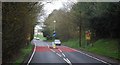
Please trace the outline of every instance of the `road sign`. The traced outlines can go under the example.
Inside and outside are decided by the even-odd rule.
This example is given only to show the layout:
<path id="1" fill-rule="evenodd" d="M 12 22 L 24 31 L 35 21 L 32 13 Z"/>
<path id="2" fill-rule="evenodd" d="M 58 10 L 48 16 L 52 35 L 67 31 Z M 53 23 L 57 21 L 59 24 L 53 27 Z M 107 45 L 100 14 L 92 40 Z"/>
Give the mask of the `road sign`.
<path id="1" fill-rule="evenodd" d="M 86 40 L 91 40 L 91 32 L 90 31 L 86 31 L 86 35 L 84 36 L 86 36 Z"/>
<path id="2" fill-rule="evenodd" d="M 55 31 L 53 34 L 53 37 L 57 36 L 56 35 Z"/>

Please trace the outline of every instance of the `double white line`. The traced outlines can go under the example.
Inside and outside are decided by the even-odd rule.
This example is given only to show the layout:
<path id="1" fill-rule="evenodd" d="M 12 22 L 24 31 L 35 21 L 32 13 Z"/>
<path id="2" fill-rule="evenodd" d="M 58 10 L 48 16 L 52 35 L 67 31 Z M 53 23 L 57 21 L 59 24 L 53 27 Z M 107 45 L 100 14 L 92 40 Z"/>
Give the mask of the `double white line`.
<path id="1" fill-rule="evenodd" d="M 56 52 L 52 49 L 50 49 L 51 51 L 56 53 L 56 55 L 60 56 L 58 57 L 62 57 L 62 56 L 63 54 L 63 59 L 64 61 L 70 65 L 72 65 L 72 64 L 68 58 L 66 58 L 65 54 L 59 49 L 57 49 L 61 52 L 62 55 Z"/>
<path id="2" fill-rule="evenodd" d="M 63 58 L 63 60 L 65 60 L 69 65 L 73 65 L 72 64 L 68 58 Z"/>
<path id="3" fill-rule="evenodd" d="M 63 54 L 64 57 L 63 58 L 63 60 L 69 64 L 69 65 L 73 65 L 72 64 L 68 58 L 64 58 L 65 56 L 66 57 L 64 53 L 59 49 L 58 49 L 62 54 L 62 55 L 61 56 L 58 52 L 57 54 L 53 49 L 50 49 L 51 51 L 56 53 L 59 57 L 62 57 Z M 29 65 L 35 53 L 36 49 L 36 43 L 34 43 L 35 45 L 34 50 L 28 62 L 27 61 L 27 65 Z M 49 45 L 47 45 L 48 47 L 49 49 Z"/>

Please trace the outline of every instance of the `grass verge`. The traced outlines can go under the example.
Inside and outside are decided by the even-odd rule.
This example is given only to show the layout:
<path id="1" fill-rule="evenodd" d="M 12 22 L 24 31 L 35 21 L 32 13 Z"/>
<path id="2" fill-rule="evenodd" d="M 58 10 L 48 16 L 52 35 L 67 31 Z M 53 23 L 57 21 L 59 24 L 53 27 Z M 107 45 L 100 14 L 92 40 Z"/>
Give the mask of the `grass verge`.
<path id="1" fill-rule="evenodd" d="M 119 54 L 120 55 L 118 44 L 118 41 L 117 40 L 103 39 L 102 39 L 97 41 L 93 44 L 93 47 L 89 46 L 86 47 L 85 50 L 95 53 L 101 55 L 105 56 L 119 60 L 120 60 Z"/>
<path id="2" fill-rule="evenodd" d="M 29 44 L 28 46 L 23 48 L 20 50 L 20 54 L 18 58 L 14 61 L 14 65 L 20 65 L 22 62 L 23 64 L 23 62 L 28 55 L 32 52 L 33 46 L 34 45 Z"/>
<path id="3" fill-rule="evenodd" d="M 63 42 L 63 45 L 70 46 L 68 47 L 75 48 L 79 48 L 79 40 L 75 39 L 70 39 L 70 40 Z"/>
<path id="4" fill-rule="evenodd" d="M 83 50 L 87 51 L 100 55 L 112 58 L 119 60 L 120 60 L 120 54 L 118 46 L 120 46 L 118 44 L 118 40 L 105 39 L 101 39 L 95 42 L 94 42 L 92 47 L 90 46 L 82 46 L 82 48 L 79 47 L 79 40 L 73 39 L 71 40 L 65 41 L 63 44 L 73 48 L 79 49 L 83 49 Z M 82 42 L 82 44 L 83 44 L 83 43 Z M 85 44 L 85 43 L 84 42 L 84 44 Z"/>
<path id="5" fill-rule="evenodd" d="M 48 42 L 54 42 L 54 40 L 45 40 Z"/>

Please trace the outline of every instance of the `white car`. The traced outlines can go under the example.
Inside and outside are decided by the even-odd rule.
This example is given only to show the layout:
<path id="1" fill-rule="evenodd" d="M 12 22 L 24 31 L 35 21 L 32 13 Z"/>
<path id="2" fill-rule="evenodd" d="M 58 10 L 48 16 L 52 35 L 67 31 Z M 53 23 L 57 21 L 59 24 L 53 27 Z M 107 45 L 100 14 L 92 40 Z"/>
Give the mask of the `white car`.
<path id="1" fill-rule="evenodd" d="M 61 45 L 61 41 L 59 39 L 55 39 L 54 42 L 54 44 L 59 45 Z"/>
<path id="2" fill-rule="evenodd" d="M 36 37 L 36 40 L 39 40 L 41 38 Z"/>

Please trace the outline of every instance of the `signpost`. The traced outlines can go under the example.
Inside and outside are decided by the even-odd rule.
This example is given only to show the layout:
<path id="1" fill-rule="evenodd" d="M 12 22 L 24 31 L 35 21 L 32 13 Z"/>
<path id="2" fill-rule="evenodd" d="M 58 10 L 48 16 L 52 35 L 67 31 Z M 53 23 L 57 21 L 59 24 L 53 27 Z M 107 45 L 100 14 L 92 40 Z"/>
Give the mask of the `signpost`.
<path id="1" fill-rule="evenodd" d="M 56 32 L 55 27 L 56 21 L 54 19 L 53 23 L 54 21 L 54 30 L 53 34 L 54 40 L 56 36 Z"/>
<path id="2" fill-rule="evenodd" d="M 53 33 L 53 37 L 57 36 L 56 35 L 56 33 Z"/>
<path id="3" fill-rule="evenodd" d="M 86 33 L 85 36 L 87 43 L 88 46 L 90 43 L 91 37 L 91 33 L 89 29 L 88 31 L 84 32 Z"/>

